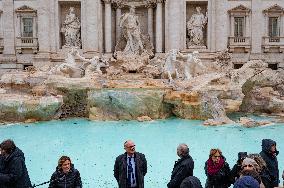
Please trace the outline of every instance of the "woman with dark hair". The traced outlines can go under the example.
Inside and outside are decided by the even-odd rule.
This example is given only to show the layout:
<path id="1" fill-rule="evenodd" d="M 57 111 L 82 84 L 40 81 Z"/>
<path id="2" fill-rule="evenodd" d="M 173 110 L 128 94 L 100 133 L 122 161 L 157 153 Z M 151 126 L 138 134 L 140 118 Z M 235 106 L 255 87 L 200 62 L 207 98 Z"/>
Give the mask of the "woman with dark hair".
<path id="1" fill-rule="evenodd" d="M 3 141 L 0 145 L 1 155 L 0 160 L 0 187 L 3 188 L 27 188 L 31 187 L 31 184 L 27 169 L 26 167 L 24 153 L 17 147 L 16 146 L 13 140 L 8 139 L 8 140 Z"/>
<path id="2" fill-rule="evenodd" d="M 59 158 L 58 165 L 55 172 L 52 175 L 50 181 L 49 188 L 82 188 L 82 184 L 80 174 L 78 170 L 73 167 L 75 166 L 71 163 L 71 159 L 67 156 L 63 156 Z"/>
<path id="3" fill-rule="evenodd" d="M 222 154 L 221 150 L 219 149 L 212 149 L 210 150 L 209 159 L 206 161 L 205 166 L 205 173 L 207 177 L 205 188 L 226 188 L 230 187 L 231 183 L 230 178 L 230 169 L 229 165 L 226 161 L 225 157 Z"/>

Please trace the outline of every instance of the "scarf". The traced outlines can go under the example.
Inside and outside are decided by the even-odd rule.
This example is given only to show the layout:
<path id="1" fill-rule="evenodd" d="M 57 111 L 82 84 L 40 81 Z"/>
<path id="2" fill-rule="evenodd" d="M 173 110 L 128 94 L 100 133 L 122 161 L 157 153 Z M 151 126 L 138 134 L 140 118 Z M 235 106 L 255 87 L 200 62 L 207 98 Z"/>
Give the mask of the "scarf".
<path id="1" fill-rule="evenodd" d="M 207 171 L 209 175 L 214 175 L 219 172 L 219 171 L 223 166 L 225 162 L 223 158 L 221 156 L 219 163 L 214 164 L 211 158 L 210 157 L 207 161 Z"/>

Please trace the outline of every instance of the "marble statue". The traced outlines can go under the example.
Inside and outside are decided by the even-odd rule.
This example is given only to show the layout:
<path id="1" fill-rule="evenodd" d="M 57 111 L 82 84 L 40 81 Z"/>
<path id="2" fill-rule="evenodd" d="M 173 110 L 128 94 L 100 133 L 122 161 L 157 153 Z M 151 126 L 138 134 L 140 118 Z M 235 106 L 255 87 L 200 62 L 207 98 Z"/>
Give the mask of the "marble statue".
<path id="1" fill-rule="evenodd" d="M 194 50 L 192 54 L 188 54 L 187 57 L 186 64 L 185 62 L 184 68 L 184 72 L 185 80 L 187 80 L 191 79 L 191 78 L 196 76 L 197 72 L 197 66 L 199 66 L 202 70 L 206 70 L 206 68 L 203 64 L 199 57 L 199 52 Z"/>
<path id="2" fill-rule="evenodd" d="M 81 46 L 81 41 L 80 37 L 81 33 L 80 28 L 81 30 L 81 24 L 78 17 L 75 15 L 74 11 L 74 7 L 70 7 L 69 12 L 66 16 L 66 18 L 61 29 L 61 32 L 64 33 L 65 41 L 65 46 L 72 47 L 76 47 L 80 48 Z"/>
<path id="3" fill-rule="evenodd" d="M 135 15 L 135 7 L 131 6 L 130 9 L 129 13 L 124 13 L 126 14 L 122 15 L 120 22 L 120 27 L 122 28 L 123 34 L 123 35 L 127 41 L 126 45 L 123 51 L 126 54 L 132 54 L 137 55 L 141 54 L 144 50 L 144 49 L 141 37 L 140 23 L 138 18 L 139 17 Z"/>
<path id="4" fill-rule="evenodd" d="M 65 77 L 75 78 L 79 78 L 83 77 L 84 73 L 84 71 L 82 67 L 82 65 L 76 63 L 75 60 L 76 55 L 77 57 L 78 52 L 76 49 L 72 48 L 71 49 L 68 54 L 66 60 L 65 58 L 65 62 L 52 68 L 49 72 L 50 75 L 61 75 Z"/>
<path id="5" fill-rule="evenodd" d="M 102 67 L 109 67 L 109 64 L 106 58 L 103 57 L 101 58 L 97 56 L 92 57 L 94 58 L 88 59 L 87 59 L 82 56 L 78 53 L 77 52 L 77 57 L 83 61 L 88 63 L 88 65 L 86 67 L 85 72 L 85 76 L 88 76 L 93 74 L 94 73 L 99 73 L 97 74 L 101 75 L 103 74 L 101 70 Z"/>
<path id="6" fill-rule="evenodd" d="M 173 76 L 175 76 L 175 78 L 179 78 L 179 73 L 176 65 L 177 61 L 177 57 L 180 53 L 178 49 L 171 49 L 166 55 L 165 63 L 163 69 L 163 74 L 165 74 L 164 77 L 167 77 L 172 84 L 173 80 Z"/>
<path id="7" fill-rule="evenodd" d="M 188 47 L 193 46 L 204 46 L 203 31 L 204 27 L 207 22 L 207 11 L 205 16 L 201 13 L 201 9 L 200 7 L 196 7 L 196 9 L 197 13 L 193 14 L 190 19 L 187 23 L 187 30 L 189 37 Z"/>
<path id="8" fill-rule="evenodd" d="M 114 57 L 121 56 L 143 56 L 148 55 L 146 56 L 152 57 L 154 56 L 153 51 L 153 46 L 151 42 L 150 41 L 150 37 L 151 36 L 142 34 L 141 29 L 141 25 L 138 17 L 135 13 L 135 7 L 131 5 L 129 12 L 126 13 L 122 15 L 120 19 L 119 26 L 121 27 L 122 33 L 116 45 L 115 50 Z"/>

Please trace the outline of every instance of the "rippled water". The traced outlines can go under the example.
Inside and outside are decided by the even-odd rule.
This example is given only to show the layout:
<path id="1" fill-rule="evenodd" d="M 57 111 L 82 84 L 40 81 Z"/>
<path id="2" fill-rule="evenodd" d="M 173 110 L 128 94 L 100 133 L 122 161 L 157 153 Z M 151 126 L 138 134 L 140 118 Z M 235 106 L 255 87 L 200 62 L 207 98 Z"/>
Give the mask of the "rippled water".
<path id="1" fill-rule="evenodd" d="M 176 154 L 176 148 L 179 143 L 187 143 L 190 148 L 190 152 L 195 162 L 194 175 L 200 178 L 203 184 L 205 183 L 204 164 L 208 157 L 210 148 L 217 147 L 221 149 L 231 168 L 237 159 L 237 153 L 240 151 L 247 151 L 250 153 L 259 153 L 261 149 L 261 140 L 264 138 L 269 138 L 274 140 L 278 143 L 277 147 L 280 152 L 278 159 L 281 173 L 283 171 L 284 165 L 284 124 L 276 124 L 272 126 L 253 128 L 244 128 L 237 125 L 230 125 L 214 127 L 208 127 L 202 126 L 202 121 L 184 120 L 177 119 L 161 120 L 150 122 L 125 121 L 113 122 L 90 121 L 83 119 L 71 119 L 63 121 L 55 121 L 43 122 L 32 124 L 21 124 L 10 126 L 0 126 L 0 136 L 1 140 L 9 138 L 13 138 L 16 143 L 25 153 L 28 168 L 31 180 L 35 185 L 48 180 L 56 167 L 58 158 L 62 155 L 67 155 L 71 157 L 76 168 L 80 171 L 84 187 L 97 188 L 95 187 L 107 188 L 118 187 L 113 176 L 113 168 L 115 157 L 124 152 L 123 147 L 124 140 L 133 139 L 136 144 L 136 150 L 145 154 L 148 161 L 148 172 L 145 178 L 145 188 L 165 188 L 168 181 L 169 181 L 174 162 L 178 158 Z M 47 185 L 39 187 L 49 187 Z"/>

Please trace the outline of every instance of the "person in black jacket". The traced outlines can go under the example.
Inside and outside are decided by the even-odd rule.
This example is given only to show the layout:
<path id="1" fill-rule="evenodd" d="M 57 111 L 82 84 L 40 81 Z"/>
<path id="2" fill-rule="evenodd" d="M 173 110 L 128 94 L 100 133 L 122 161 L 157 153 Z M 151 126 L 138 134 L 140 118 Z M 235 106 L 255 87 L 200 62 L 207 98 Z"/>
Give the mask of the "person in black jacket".
<path id="1" fill-rule="evenodd" d="M 118 182 L 119 188 L 131 188 L 129 187 L 138 188 L 144 188 L 144 176 L 146 175 L 147 171 L 147 161 L 144 155 L 144 154 L 135 151 L 135 145 L 133 141 L 131 140 L 127 140 L 124 144 L 125 153 L 118 156 L 115 161 L 114 170 L 114 176 Z"/>
<path id="2" fill-rule="evenodd" d="M 31 187 L 31 184 L 27 169 L 26 167 L 24 154 L 19 148 L 18 149 L 13 141 L 9 139 L 4 141 L 0 144 L 2 159 L 2 165 L 0 173 L 0 187 L 11 188 L 27 188 Z"/>
<path id="3" fill-rule="evenodd" d="M 233 167 L 230 173 L 231 178 L 231 182 L 233 183 L 240 177 L 240 173 L 242 169 L 242 164 L 243 160 L 247 157 L 247 152 L 239 152 L 238 154 L 238 158 L 237 162 Z"/>
<path id="4" fill-rule="evenodd" d="M 276 142 L 270 139 L 263 139 L 262 142 L 262 150 L 260 153 L 261 156 L 266 163 L 267 167 L 270 177 L 272 183 L 272 187 L 278 187 L 280 181 L 279 178 L 279 172 L 277 156 L 279 153 L 276 148 Z"/>
<path id="5" fill-rule="evenodd" d="M 67 156 L 61 156 L 58 162 L 58 167 L 57 165 L 56 170 L 52 175 L 50 181 L 49 188 L 82 188 L 82 184 L 80 174 L 78 170 L 73 167 L 75 166 L 71 163 L 71 159 Z"/>
<path id="6" fill-rule="evenodd" d="M 180 186 L 180 185 L 185 178 L 189 176 L 193 176 L 194 162 L 192 158 L 189 154 L 189 149 L 187 145 L 185 144 L 180 144 L 177 148 L 177 154 L 180 158 L 179 160 L 175 162 L 174 168 L 173 168 L 170 182 L 167 185 L 168 188 L 179 188 Z"/>
<path id="7" fill-rule="evenodd" d="M 207 177 L 205 188 L 226 188 L 230 187 L 231 183 L 230 176 L 230 168 L 228 163 L 227 163 L 225 158 L 222 154 L 221 150 L 219 149 L 212 149 L 210 150 L 209 159 L 206 161 L 205 166 L 205 173 Z"/>

